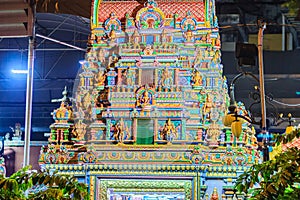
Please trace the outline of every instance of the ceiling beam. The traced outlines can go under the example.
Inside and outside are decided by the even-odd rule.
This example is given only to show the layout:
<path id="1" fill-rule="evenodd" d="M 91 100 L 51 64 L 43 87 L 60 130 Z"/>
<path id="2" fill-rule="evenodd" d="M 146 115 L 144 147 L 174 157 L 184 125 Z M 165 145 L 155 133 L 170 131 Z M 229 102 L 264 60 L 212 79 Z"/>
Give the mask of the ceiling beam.
<path id="1" fill-rule="evenodd" d="M 27 1 L 21 0 L 0 0 L 0 37 L 24 37 L 31 36 L 32 34 L 32 29 L 33 13 L 31 7 Z"/>

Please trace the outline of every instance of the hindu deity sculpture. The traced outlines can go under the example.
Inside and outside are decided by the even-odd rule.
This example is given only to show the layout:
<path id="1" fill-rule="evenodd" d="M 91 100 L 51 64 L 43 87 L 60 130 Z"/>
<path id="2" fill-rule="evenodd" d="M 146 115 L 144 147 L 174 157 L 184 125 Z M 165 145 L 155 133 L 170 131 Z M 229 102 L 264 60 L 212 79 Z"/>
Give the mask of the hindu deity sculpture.
<path id="1" fill-rule="evenodd" d="M 177 137 L 177 133 L 174 125 L 169 118 L 164 125 L 164 126 L 160 134 L 161 134 L 161 138 L 164 140 L 166 140 L 171 141 Z"/>
<path id="2" fill-rule="evenodd" d="M 202 80 L 202 76 L 201 76 L 199 71 L 195 71 L 197 72 L 194 72 L 194 74 L 192 78 L 193 82 L 194 82 L 193 85 L 194 86 L 201 86 L 203 84 Z"/>
<path id="3" fill-rule="evenodd" d="M 165 68 L 162 73 L 161 82 L 161 86 L 162 84 L 163 88 L 170 88 L 171 85 L 173 85 L 173 80 L 172 75 L 168 68 Z"/>

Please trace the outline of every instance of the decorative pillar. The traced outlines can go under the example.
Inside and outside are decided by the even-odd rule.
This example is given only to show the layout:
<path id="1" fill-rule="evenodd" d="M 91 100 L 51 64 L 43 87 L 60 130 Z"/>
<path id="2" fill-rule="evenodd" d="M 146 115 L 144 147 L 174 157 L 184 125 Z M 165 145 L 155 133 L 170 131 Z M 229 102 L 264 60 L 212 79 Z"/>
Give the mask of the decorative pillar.
<path id="1" fill-rule="evenodd" d="M 118 68 L 118 72 L 117 77 L 118 77 L 117 80 L 117 84 L 119 87 L 122 83 L 122 69 Z"/>
<path id="2" fill-rule="evenodd" d="M 175 85 L 178 86 L 178 80 L 179 70 L 177 67 L 175 70 Z"/>
<path id="3" fill-rule="evenodd" d="M 154 72 L 155 73 L 154 76 L 154 82 L 155 86 L 158 86 L 158 69 L 156 68 Z"/>
<path id="4" fill-rule="evenodd" d="M 211 17 L 210 14 L 210 0 L 206 0 L 205 3 L 205 26 L 208 27 L 209 27 L 210 23 L 209 25 L 209 18 Z"/>
<path id="5" fill-rule="evenodd" d="M 182 126 L 181 130 L 182 128 L 181 132 L 181 136 L 182 134 L 181 140 L 186 140 L 186 119 L 184 118 L 183 117 L 182 122 L 181 128 Z"/>
<path id="6" fill-rule="evenodd" d="M 211 80 L 210 76 L 209 78 L 208 76 L 206 79 L 206 86 L 209 87 L 211 86 L 210 82 Z"/>
<path id="7" fill-rule="evenodd" d="M 138 85 L 142 85 L 141 84 L 142 70 L 140 67 L 138 70 L 139 75 L 138 78 Z"/>
<path id="8" fill-rule="evenodd" d="M 68 141 L 69 131 L 68 129 L 67 129 L 63 131 L 63 141 Z"/>
<path id="9" fill-rule="evenodd" d="M 135 143 L 136 141 L 137 137 L 136 139 L 137 135 L 137 118 L 134 118 L 133 121 L 133 139 Z"/>
<path id="10" fill-rule="evenodd" d="M 90 139 L 92 140 L 96 140 L 97 139 L 96 136 L 96 131 L 97 130 L 93 129 L 91 131 Z"/>
<path id="11" fill-rule="evenodd" d="M 110 140 L 110 136 L 111 124 L 111 119 L 107 119 L 106 128 L 106 140 L 109 141 Z"/>
<path id="12" fill-rule="evenodd" d="M 115 82 L 116 72 L 112 70 L 107 73 L 108 86 L 114 86 L 115 84 Z"/>
<path id="13" fill-rule="evenodd" d="M 158 133 L 158 120 L 156 117 L 154 120 L 154 141 L 157 141 L 158 139 L 157 135 Z"/>

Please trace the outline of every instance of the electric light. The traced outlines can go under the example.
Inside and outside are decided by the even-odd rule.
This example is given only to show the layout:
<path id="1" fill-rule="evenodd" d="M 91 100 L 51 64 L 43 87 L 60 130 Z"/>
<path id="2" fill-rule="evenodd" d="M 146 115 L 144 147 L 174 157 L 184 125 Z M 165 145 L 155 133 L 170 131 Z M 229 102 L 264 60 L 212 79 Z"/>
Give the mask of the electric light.
<path id="1" fill-rule="evenodd" d="M 28 70 L 22 70 L 12 69 L 11 72 L 15 74 L 27 74 L 28 72 Z"/>

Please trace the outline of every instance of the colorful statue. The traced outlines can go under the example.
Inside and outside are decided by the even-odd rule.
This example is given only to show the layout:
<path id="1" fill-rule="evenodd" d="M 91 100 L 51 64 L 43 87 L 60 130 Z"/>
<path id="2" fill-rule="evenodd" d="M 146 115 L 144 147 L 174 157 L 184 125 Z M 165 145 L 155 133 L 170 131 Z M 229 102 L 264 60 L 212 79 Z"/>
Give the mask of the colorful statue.
<path id="1" fill-rule="evenodd" d="M 116 32 L 113 28 L 112 26 L 112 29 L 109 34 L 109 38 L 111 43 L 114 43 L 115 42 L 117 37 Z"/>
<path id="2" fill-rule="evenodd" d="M 135 85 L 135 70 L 129 68 L 125 70 L 123 74 L 124 79 L 125 78 L 127 86 L 131 86 Z"/>
<path id="3" fill-rule="evenodd" d="M 103 49 L 100 49 L 98 53 L 98 58 L 99 62 L 104 63 L 105 61 L 105 53 Z"/>
<path id="4" fill-rule="evenodd" d="M 99 70 L 99 71 L 95 78 L 96 84 L 95 84 L 97 87 L 102 86 L 104 86 L 106 78 L 106 73 L 105 75 L 104 71 Z"/>
<path id="5" fill-rule="evenodd" d="M 160 134 L 161 138 L 164 140 L 168 140 L 169 142 L 172 141 L 177 138 L 177 134 L 174 124 L 172 123 L 170 117 L 166 122 Z"/>
<path id="6" fill-rule="evenodd" d="M 197 67 L 195 66 L 200 65 L 203 60 L 203 51 L 199 49 L 197 52 L 197 54 L 194 61 L 194 66 Z"/>
<path id="7" fill-rule="evenodd" d="M 153 48 L 152 50 L 151 45 L 147 45 L 143 52 L 144 52 L 144 55 L 152 55 L 153 53 Z"/>
<path id="8" fill-rule="evenodd" d="M 165 68 L 163 71 L 161 81 L 161 85 L 165 88 L 170 88 L 171 85 L 173 85 L 173 81 L 171 72 L 167 69 L 169 68 Z"/>
<path id="9" fill-rule="evenodd" d="M 85 109 L 89 109 L 87 108 L 90 107 L 92 99 L 92 98 L 89 92 L 87 92 L 83 98 L 82 103 L 82 104 Z"/>
<path id="10" fill-rule="evenodd" d="M 118 62 L 118 58 L 116 54 L 113 52 L 111 56 L 109 56 L 108 69 L 113 69 L 114 68 L 116 63 Z"/>
<path id="11" fill-rule="evenodd" d="M 202 81 L 202 76 L 201 76 L 199 71 L 196 71 L 193 76 L 192 79 L 193 83 L 194 82 L 193 86 L 202 86 L 203 82 Z"/>
<path id="12" fill-rule="evenodd" d="M 139 45 L 140 40 L 140 36 L 137 30 L 135 30 L 131 38 L 131 40 L 133 43 L 133 49 L 137 49 L 140 48 L 140 43 Z"/>
<path id="13" fill-rule="evenodd" d="M 203 111 L 203 122 L 205 122 L 207 120 L 211 119 L 211 113 L 213 106 L 212 98 L 211 98 L 209 94 L 207 94 L 205 104 L 204 102 Z"/>
<path id="14" fill-rule="evenodd" d="M 150 8 L 157 7 L 157 2 L 156 4 L 155 0 L 149 0 L 146 2 L 146 6 Z"/>
<path id="15" fill-rule="evenodd" d="M 86 132 L 86 126 L 87 126 L 86 124 L 81 121 L 83 120 L 79 120 L 75 125 L 75 129 L 74 129 L 73 133 L 76 138 L 76 139 L 81 140 L 83 140 Z"/>
<path id="16" fill-rule="evenodd" d="M 15 126 L 14 132 L 13 136 L 17 138 L 21 139 L 22 134 L 21 125 L 20 123 L 16 123 Z"/>
<path id="17" fill-rule="evenodd" d="M 192 42 L 194 36 L 193 32 L 190 28 L 188 24 L 188 28 L 184 35 L 186 40 L 186 42 L 189 42 L 187 43 Z"/>
<path id="18" fill-rule="evenodd" d="M 219 200 L 219 197 L 218 192 L 216 187 L 215 187 L 211 196 L 210 200 Z"/>
<path id="19" fill-rule="evenodd" d="M 121 117 L 121 120 L 115 125 L 114 134 L 114 139 L 120 143 L 124 142 L 123 141 L 125 128 L 123 119 Z"/>
<path id="20" fill-rule="evenodd" d="M 140 106 L 143 107 L 147 106 L 151 104 L 152 97 L 151 96 L 147 90 L 145 90 L 140 98 L 139 103 Z"/>
<path id="21" fill-rule="evenodd" d="M 164 44 L 167 42 L 168 42 L 167 39 L 166 29 L 163 29 L 161 36 L 161 43 Z"/>

